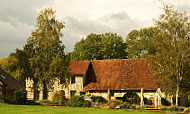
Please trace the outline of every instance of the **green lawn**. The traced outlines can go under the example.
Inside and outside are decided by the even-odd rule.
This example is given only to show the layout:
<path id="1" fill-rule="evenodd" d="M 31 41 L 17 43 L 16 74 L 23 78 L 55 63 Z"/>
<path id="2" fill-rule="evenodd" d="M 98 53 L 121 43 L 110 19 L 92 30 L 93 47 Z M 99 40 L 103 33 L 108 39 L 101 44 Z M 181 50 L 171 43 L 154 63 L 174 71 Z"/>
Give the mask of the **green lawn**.
<path id="1" fill-rule="evenodd" d="M 82 108 L 62 107 L 50 107 L 46 106 L 30 105 L 12 105 L 4 104 L 0 104 L 0 114 L 21 114 L 26 113 L 26 114 L 30 113 L 43 114 L 54 114 L 52 113 L 59 114 L 160 114 L 162 113 L 154 112 L 146 112 L 130 111 L 120 110 L 106 109 L 90 108 Z M 171 112 L 170 114 L 172 114 Z"/>

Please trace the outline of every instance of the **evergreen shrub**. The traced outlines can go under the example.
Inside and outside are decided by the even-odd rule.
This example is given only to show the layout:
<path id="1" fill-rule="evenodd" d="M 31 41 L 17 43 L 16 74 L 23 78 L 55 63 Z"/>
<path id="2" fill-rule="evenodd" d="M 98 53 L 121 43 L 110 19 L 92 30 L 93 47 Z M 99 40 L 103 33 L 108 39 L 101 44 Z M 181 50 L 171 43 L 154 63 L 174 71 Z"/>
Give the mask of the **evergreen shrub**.
<path id="1" fill-rule="evenodd" d="M 83 107 L 91 107 L 91 102 L 87 100 L 83 102 Z"/>
<path id="2" fill-rule="evenodd" d="M 84 98 L 80 96 L 75 96 L 73 97 L 68 101 L 66 105 L 68 106 L 75 107 L 82 107 L 83 106 Z"/>
<path id="3" fill-rule="evenodd" d="M 27 100 L 26 95 L 26 91 L 23 89 L 17 89 L 19 90 L 15 90 L 14 93 L 14 100 L 16 103 L 17 104 L 25 104 Z"/>
<path id="4" fill-rule="evenodd" d="M 53 97 L 53 102 L 59 106 L 66 104 L 64 103 L 66 102 L 64 102 L 66 98 L 65 97 L 64 93 L 61 91 L 57 92 L 56 92 Z"/>

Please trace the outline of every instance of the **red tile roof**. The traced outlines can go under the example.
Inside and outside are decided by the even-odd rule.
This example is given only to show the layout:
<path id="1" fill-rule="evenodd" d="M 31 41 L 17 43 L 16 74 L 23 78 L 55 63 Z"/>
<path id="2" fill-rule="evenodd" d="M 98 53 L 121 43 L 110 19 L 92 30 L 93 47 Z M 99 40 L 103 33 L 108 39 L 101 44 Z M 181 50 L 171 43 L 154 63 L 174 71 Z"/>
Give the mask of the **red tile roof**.
<path id="1" fill-rule="evenodd" d="M 153 78 L 152 73 L 149 68 L 147 63 L 146 60 L 137 59 L 135 60 L 121 59 L 117 59 L 115 60 L 101 60 L 91 61 L 94 75 L 91 71 L 91 73 L 87 74 L 87 82 L 89 82 L 84 88 L 84 90 L 107 90 L 108 88 L 111 90 L 139 90 L 142 88 L 146 90 L 156 90 L 158 87 L 153 83 L 155 82 Z M 93 79 L 90 77 L 94 77 L 93 80 L 88 81 L 89 79 Z"/>
<path id="2" fill-rule="evenodd" d="M 88 68 L 90 61 L 74 61 L 70 62 L 70 73 L 73 74 L 80 74 L 81 75 L 86 74 L 86 72 Z"/>

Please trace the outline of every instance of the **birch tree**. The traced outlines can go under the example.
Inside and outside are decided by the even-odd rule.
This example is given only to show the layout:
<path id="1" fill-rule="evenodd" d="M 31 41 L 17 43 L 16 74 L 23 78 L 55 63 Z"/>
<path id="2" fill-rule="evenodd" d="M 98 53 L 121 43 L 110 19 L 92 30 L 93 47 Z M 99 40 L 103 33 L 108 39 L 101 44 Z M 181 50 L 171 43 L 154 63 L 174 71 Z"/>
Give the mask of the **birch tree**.
<path id="1" fill-rule="evenodd" d="M 157 20 L 155 20 L 155 24 L 157 29 L 158 29 L 159 33 L 154 35 L 153 43 L 155 48 L 156 48 L 156 54 L 150 57 L 152 61 L 152 68 L 156 76 L 158 76 L 160 80 L 161 80 L 159 84 L 165 89 L 165 91 L 171 94 L 175 94 L 176 96 L 176 106 L 178 106 L 178 100 L 180 88 L 180 84 L 184 77 L 188 75 L 189 75 L 189 65 L 190 61 L 189 60 L 190 47 L 189 31 L 190 25 L 189 20 L 190 22 L 190 17 L 187 12 L 182 12 L 175 10 L 174 10 L 173 6 L 168 4 L 164 4 L 164 13 L 159 16 L 161 17 Z"/>
<path id="2" fill-rule="evenodd" d="M 62 36 L 61 30 L 65 27 L 64 22 L 63 22 L 56 20 L 55 12 L 51 9 L 43 9 L 39 14 L 37 18 L 37 20 L 36 29 L 32 32 L 31 36 L 27 39 L 27 43 L 24 47 L 27 52 L 30 52 L 30 56 L 31 56 L 29 60 L 30 66 L 33 70 L 33 74 L 32 78 L 35 82 L 35 84 L 40 82 L 43 86 L 43 91 L 44 99 L 46 99 L 47 85 L 50 81 L 56 77 L 61 78 L 59 79 L 65 80 L 68 78 L 69 74 L 69 62 L 66 56 L 64 51 L 65 47 L 61 40 L 60 39 L 63 35 Z"/>

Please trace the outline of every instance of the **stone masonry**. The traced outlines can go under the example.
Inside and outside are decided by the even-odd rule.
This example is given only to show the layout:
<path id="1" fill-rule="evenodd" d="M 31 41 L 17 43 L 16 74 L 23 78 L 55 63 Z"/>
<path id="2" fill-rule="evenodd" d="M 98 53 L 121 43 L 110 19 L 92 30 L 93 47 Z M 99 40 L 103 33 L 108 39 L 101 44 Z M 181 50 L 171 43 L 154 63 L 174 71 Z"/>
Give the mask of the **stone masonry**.
<path id="1" fill-rule="evenodd" d="M 52 85 L 49 85 L 48 88 L 48 95 L 47 100 L 48 100 L 52 101 L 54 94 L 59 91 L 64 91 L 65 93 L 66 98 L 70 98 L 71 96 L 71 91 L 74 91 L 75 93 L 75 95 L 79 96 L 81 91 L 83 91 L 83 77 L 81 76 L 75 76 L 75 83 L 71 84 L 70 82 L 67 86 L 64 84 L 60 84 L 60 80 L 56 79 L 53 81 Z M 30 100 L 34 100 L 34 95 L 35 97 L 33 87 L 33 80 L 32 80 L 28 78 L 27 80 L 26 78 L 26 83 L 27 99 Z M 39 100 L 43 100 L 43 89 L 42 89 L 43 87 L 39 85 L 38 92 L 39 90 Z"/>

